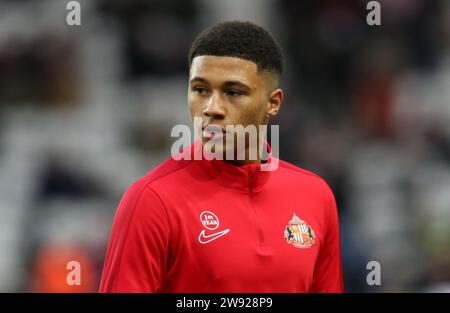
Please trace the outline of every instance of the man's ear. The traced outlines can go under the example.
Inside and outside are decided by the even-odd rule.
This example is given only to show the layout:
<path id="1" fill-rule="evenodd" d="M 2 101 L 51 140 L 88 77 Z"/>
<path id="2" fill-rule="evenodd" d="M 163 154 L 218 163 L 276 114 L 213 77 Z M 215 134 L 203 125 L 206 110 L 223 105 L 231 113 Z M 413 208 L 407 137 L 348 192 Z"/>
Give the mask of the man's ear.
<path id="1" fill-rule="evenodd" d="M 269 93 L 269 98 L 267 116 L 268 118 L 272 118 L 277 115 L 281 106 L 281 104 L 283 100 L 284 95 L 282 89 L 278 88 Z"/>

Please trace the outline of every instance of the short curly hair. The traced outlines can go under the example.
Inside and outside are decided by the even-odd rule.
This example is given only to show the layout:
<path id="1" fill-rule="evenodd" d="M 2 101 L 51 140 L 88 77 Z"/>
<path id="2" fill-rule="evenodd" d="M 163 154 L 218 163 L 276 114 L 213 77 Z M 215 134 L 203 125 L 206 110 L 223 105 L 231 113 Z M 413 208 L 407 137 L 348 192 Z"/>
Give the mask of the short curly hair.
<path id="1" fill-rule="evenodd" d="M 194 41 L 191 46 L 188 59 L 190 69 L 193 59 L 197 56 L 209 55 L 216 56 L 223 56 L 236 57 L 247 60 L 253 61 L 257 65 L 258 71 L 268 70 L 277 74 L 281 75 L 283 68 L 283 60 L 282 49 L 269 32 L 263 28 L 251 22 L 235 21 L 227 21 L 215 25 L 203 31 Z"/>

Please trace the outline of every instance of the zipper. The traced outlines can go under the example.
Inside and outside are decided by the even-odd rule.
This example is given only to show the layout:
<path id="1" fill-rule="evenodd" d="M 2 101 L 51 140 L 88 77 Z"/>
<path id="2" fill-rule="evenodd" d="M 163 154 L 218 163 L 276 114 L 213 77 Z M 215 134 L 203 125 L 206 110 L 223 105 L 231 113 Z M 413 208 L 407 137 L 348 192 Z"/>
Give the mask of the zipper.
<path id="1" fill-rule="evenodd" d="M 264 245 L 265 241 L 263 229 L 261 219 L 259 215 L 252 202 L 253 189 L 253 185 L 255 177 L 255 170 L 251 169 L 250 175 L 249 190 L 249 204 L 255 215 L 257 227 L 258 241 L 259 245 L 262 246 Z"/>

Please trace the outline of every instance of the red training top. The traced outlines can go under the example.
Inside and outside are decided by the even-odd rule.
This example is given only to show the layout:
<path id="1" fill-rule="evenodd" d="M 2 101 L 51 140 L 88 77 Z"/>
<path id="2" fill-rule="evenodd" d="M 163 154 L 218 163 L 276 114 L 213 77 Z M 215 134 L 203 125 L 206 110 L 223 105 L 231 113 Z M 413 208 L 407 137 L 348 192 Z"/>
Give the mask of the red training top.
<path id="1" fill-rule="evenodd" d="M 258 163 L 238 166 L 219 160 L 177 160 L 170 158 L 131 186 L 126 192 L 118 208 L 113 224 L 99 292 L 318 292 L 343 292 L 343 277 L 342 273 L 337 209 L 332 191 L 323 179 L 312 173 L 279 160 L 279 167 L 273 171 L 261 171 Z"/>

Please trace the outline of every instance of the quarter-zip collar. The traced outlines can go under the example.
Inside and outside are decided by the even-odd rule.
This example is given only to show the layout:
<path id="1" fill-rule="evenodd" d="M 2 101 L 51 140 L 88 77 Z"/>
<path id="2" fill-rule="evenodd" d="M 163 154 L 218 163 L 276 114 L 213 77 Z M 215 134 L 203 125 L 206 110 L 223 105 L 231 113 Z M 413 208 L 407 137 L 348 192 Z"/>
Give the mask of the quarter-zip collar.
<path id="1" fill-rule="evenodd" d="M 195 161 L 206 171 L 209 178 L 214 180 L 222 186 L 247 193 L 252 193 L 261 191 L 266 185 L 271 175 L 271 171 L 261 171 L 261 163 L 251 163 L 239 166 L 233 164 L 223 160 L 208 160 L 202 157 L 202 160 Z M 270 163 L 272 158 L 270 146 L 267 142 L 264 142 L 269 156 L 267 162 Z M 199 139 L 194 144 L 192 150 L 202 149 L 202 145 Z"/>

